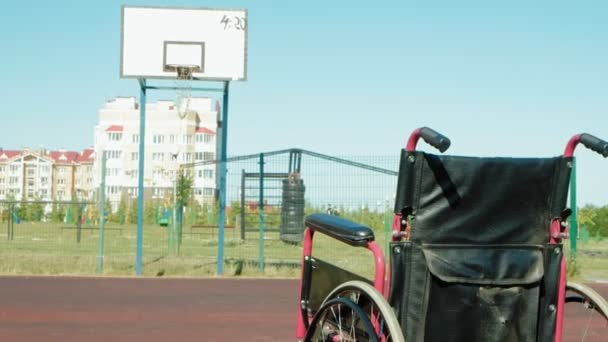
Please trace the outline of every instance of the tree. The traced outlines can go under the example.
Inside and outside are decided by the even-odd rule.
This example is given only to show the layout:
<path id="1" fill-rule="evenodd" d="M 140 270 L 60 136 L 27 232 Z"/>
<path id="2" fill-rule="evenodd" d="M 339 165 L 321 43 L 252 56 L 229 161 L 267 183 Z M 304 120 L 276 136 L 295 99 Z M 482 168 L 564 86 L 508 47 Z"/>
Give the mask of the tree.
<path id="1" fill-rule="evenodd" d="M 178 207 L 183 207 L 187 205 L 190 200 L 192 195 L 193 177 L 189 174 L 186 173 L 182 170 L 179 174 L 177 179 L 176 188 L 176 201 Z"/>
<path id="2" fill-rule="evenodd" d="M 31 203 L 28 209 L 28 220 L 37 222 L 41 221 L 44 215 L 44 209 L 43 205 L 40 201 L 40 197 L 36 197 L 34 202 Z"/>
<path id="3" fill-rule="evenodd" d="M 182 238 L 183 209 L 190 200 L 192 193 L 193 178 L 191 174 L 187 173 L 181 168 L 176 183 L 176 209 L 177 207 L 176 216 L 177 237 L 178 245 L 178 251 L 181 244 Z"/>
<path id="4" fill-rule="evenodd" d="M 121 199 L 118 206 L 116 214 L 114 216 L 114 220 L 115 222 L 120 224 L 124 224 L 126 219 L 126 215 L 127 207 L 126 200 L 125 196 L 121 196 Z"/>
<path id="5" fill-rule="evenodd" d="M 126 222 L 130 224 L 133 224 L 137 223 L 137 212 L 138 208 L 136 199 L 131 199 L 130 201 L 129 199 L 129 203 L 126 214 Z"/>
<path id="6" fill-rule="evenodd" d="M 51 220 L 54 222 L 59 223 L 63 222 L 66 212 L 65 205 L 54 202 L 52 206 L 51 216 Z"/>

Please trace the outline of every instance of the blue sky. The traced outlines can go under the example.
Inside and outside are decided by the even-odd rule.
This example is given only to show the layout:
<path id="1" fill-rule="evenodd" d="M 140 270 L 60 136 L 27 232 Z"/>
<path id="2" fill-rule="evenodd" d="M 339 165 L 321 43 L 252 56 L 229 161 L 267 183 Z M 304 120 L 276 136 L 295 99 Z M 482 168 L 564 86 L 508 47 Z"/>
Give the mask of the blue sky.
<path id="1" fill-rule="evenodd" d="M 229 126 L 229 155 L 298 147 L 335 155 L 397 154 L 412 129 L 424 125 L 436 128 L 451 137 L 453 154 L 493 156 L 547 156 L 560 154 L 570 135 L 584 131 L 608 139 L 608 1 L 416 1 L 148 1 L 128 1 L 128 5 L 150 5 L 237 8 L 248 8 L 249 18 L 248 82 L 232 83 Z M 0 92 L 3 98 L 0 116 L 3 128 L 0 145 L 6 149 L 43 146 L 78 150 L 92 145 L 97 112 L 106 100 L 119 96 L 138 96 L 137 81 L 119 78 L 121 1 L 9 1 L 0 14 L 0 37 L 3 42 L 0 57 Z M 581 149 L 579 156 L 579 201 L 608 204 L 608 160 Z M 151 99 L 172 98 L 172 93 L 154 92 Z"/>

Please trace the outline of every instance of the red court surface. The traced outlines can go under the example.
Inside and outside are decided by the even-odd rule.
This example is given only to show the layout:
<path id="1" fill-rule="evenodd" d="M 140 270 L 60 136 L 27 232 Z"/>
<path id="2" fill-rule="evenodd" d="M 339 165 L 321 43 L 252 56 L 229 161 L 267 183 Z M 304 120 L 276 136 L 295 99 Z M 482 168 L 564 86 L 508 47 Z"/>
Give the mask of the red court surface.
<path id="1" fill-rule="evenodd" d="M 208 279 L 109 278 L 43 277 L 0 277 L 0 341 L 146 341 L 294 341 L 295 309 L 297 304 L 298 280 Z M 596 324 L 588 331 L 586 341 L 608 341 L 607 327 L 603 324 Z M 567 328 L 579 328 L 587 322 L 582 311 L 573 310 Z M 574 334 L 575 329 L 567 329 L 565 333 L 566 341 L 580 341 L 582 334 Z M 608 285 L 593 285 L 604 297 L 608 297 Z"/>

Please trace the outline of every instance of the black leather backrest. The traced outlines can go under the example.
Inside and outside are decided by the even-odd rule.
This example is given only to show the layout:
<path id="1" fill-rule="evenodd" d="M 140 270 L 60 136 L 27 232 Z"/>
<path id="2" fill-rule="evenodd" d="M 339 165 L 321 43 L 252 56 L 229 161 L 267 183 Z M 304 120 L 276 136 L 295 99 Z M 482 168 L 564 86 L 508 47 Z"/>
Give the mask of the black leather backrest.
<path id="1" fill-rule="evenodd" d="M 570 174 L 571 158 L 558 157 L 552 158 L 484 158 L 437 155 L 402 151 L 395 209 L 395 213 L 411 212 L 414 218 L 410 234 L 412 241 L 427 243 L 480 243 L 495 244 L 514 243 L 537 244 L 549 242 L 550 219 L 558 217 L 565 208 Z"/>

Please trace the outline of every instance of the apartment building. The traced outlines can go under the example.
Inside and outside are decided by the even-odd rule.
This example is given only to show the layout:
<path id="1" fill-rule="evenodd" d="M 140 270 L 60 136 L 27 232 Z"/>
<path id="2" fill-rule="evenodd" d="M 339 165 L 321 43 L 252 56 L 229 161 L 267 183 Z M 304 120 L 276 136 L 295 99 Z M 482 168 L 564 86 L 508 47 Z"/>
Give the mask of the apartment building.
<path id="1" fill-rule="evenodd" d="M 93 150 L 89 149 L 81 152 L 61 150 L 57 151 L 23 149 L 25 150 L 0 150 L 0 200 L 13 199 L 19 201 L 23 200 L 30 201 L 36 200 L 49 201 L 70 201 L 78 199 L 83 200 L 90 199 L 93 189 L 92 178 L 93 174 L 91 154 Z M 76 174 L 85 179 L 92 180 L 87 186 L 79 187 L 76 182 Z M 74 198 L 75 194 L 81 197 Z"/>
<path id="2" fill-rule="evenodd" d="M 144 198 L 169 200 L 173 195 L 173 189 L 178 169 L 182 166 L 216 159 L 217 104 L 208 98 L 190 98 L 190 110 L 184 118 L 180 118 L 172 100 L 146 104 L 145 156 L 139 156 L 139 106 L 134 97 L 119 97 L 106 103 L 99 111 L 99 121 L 95 128 L 94 163 L 94 184 L 100 184 L 102 174 L 101 163 L 102 153 L 105 152 L 106 160 L 105 178 L 106 186 L 106 195 L 115 209 L 122 198 L 137 198 L 139 158 L 144 157 Z M 185 168 L 194 177 L 193 196 L 200 202 L 209 202 L 213 200 L 216 178 L 216 164 L 202 166 L 194 166 Z"/>

